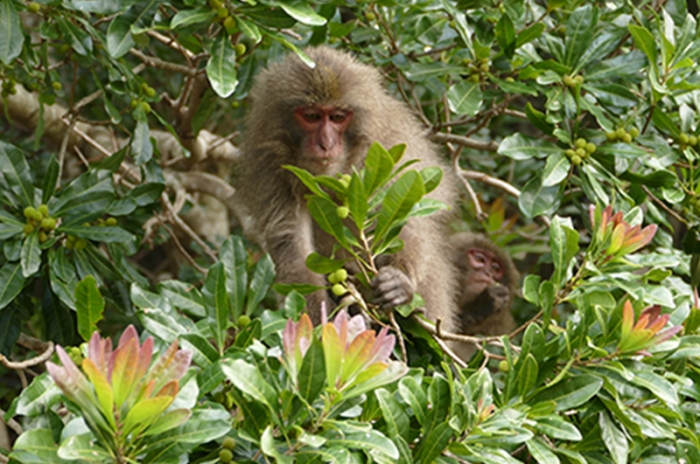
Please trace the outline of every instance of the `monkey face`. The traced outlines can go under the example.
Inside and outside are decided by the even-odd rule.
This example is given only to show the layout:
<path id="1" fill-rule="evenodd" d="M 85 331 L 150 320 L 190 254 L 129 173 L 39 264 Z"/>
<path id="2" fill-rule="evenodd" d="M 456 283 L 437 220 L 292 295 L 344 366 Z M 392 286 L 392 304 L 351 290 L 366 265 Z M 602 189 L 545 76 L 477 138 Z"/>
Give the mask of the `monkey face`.
<path id="1" fill-rule="evenodd" d="M 487 250 L 479 248 L 470 248 L 467 252 L 467 259 L 471 267 L 479 274 L 480 274 L 482 279 L 491 283 L 500 282 L 503 278 L 505 274 L 505 269 L 501 263 L 494 254 Z"/>
<path id="2" fill-rule="evenodd" d="M 341 163 L 345 158 L 346 148 L 344 144 L 344 135 L 353 117 L 353 111 L 330 105 L 310 105 L 296 108 L 293 113 L 295 121 L 303 133 L 300 164 L 315 174 L 332 174 L 340 171 Z"/>

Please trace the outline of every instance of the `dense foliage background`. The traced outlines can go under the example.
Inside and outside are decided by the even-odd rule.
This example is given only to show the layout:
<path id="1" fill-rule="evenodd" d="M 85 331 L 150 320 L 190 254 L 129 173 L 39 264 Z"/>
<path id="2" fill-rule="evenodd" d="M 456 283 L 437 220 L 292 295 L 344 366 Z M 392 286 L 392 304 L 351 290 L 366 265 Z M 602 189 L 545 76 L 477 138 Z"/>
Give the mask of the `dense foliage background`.
<path id="1" fill-rule="evenodd" d="M 0 0 L 0 362 L 0 462 L 424 462 L 655 463 L 700 462 L 699 416 L 700 386 L 700 317 L 692 289 L 700 283 L 699 67 L 700 43 L 696 1 L 383 1 L 190 0 L 169 2 L 126 0 Z M 414 109 L 430 135 L 464 180 L 462 219 L 454 229 L 483 231 L 512 255 L 526 279 L 514 312 L 522 328 L 511 337 L 487 339 L 466 368 L 455 365 L 413 317 L 399 317 L 394 361 L 377 378 L 368 360 L 357 372 L 331 373 L 327 369 L 347 356 L 323 328 L 323 342 L 311 341 L 302 362 L 297 333 L 317 341 L 303 325 L 287 326 L 303 309 L 303 298 L 293 291 L 277 311 L 272 261 L 242 237 L 232 196 L 246 97 L 256 72 L 269 61 L 320 43 L 346 50 L 383 71 L 389 91 Z M 120 343 L 121 362 L 148 367 L 139 343 L 160 353 L 175 353 L 172 342 L 193 353 L 190 369 L 180 357 L 153 399 L 124 384 L 121 371 L 108 369 L 115 398 L 127 399 L 140 416 L 110 418 L 105 382 L 82 359 L 98 359 L 105 346 L 78 347 L 94 332 L 116 339 L 131 322 L 154 338 L 154 346 L 129 330 Z M 63 345 L 59 367 L 49 377 L 43 362 L 56 359 L 53 344 Z M 82 363 L 90 384 L 66 366 Z M 389 339 L 379 334 L 372 342 L 386 348 Z M 157 426 L 147 420 L 162 413 L 168 417 Z M 398 345 L 405 345 L 408 370 Z"/>

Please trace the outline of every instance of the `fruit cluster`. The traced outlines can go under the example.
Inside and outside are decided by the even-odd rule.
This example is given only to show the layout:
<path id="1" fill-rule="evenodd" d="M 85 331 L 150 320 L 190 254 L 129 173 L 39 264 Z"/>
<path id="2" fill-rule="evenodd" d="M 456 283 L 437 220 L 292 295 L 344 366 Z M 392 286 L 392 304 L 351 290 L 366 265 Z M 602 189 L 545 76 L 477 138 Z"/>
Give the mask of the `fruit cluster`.
<path id="1" fill-rule="evenodd" d="M 234 438 L 230 437 L 226 437 L 222 443 L 222 448 L 219 453 L 219 458 L 222 463 L 229 464 L 233 463 L 233 452 L 232 452 L 236 445 Z"/>
<path id="2" fill-rule="evenodd" d="M 610 142 L 620 142 L 629 143 L 638 136 L 640 132 L 636 127 L 632 127 L 629 132 L 622 128 L 618 128 L 617 130 L 608 132 L 606 134 L 607 140 Z"/>
<path id="3" fill-rule="evenodd" d="M 485 57 L 478 60 L 473 61 L 468 58 L 464 58 L 461 63 L 469 68 L 467 80 L 476 83 L 481 81 L 489 71 L 491 67 L 489 58 Z"/>
<path id="4" fill-rule="evenodd" d="M 2 86 L 1 97 L 5 98 L 11 95 L 15 95 L 17 93 L 15 80 L 11 78 L 4 78 L 2 81 Z"/>
<path id="5" fill-rule="evenodd" d="M 581 75 L 569 76 L 571 75 L 565 75 L 562 80 L 565 86 L 572 88 L 579 87 L 583 84 L 584 80 L 583 76 Z"/>
<path id="6" fill-rule="evenodd" d="M 573 148 L 567 149 L 565 153 L 572 163 L 577 166 L 581 164 L 583 160 L 595 152 L 596 148 L 597 148 L 595 144 L 586 140 L 582 138 L 578 138 L 575 142 Z"/>
<path id="7" fill-rule="evenodd" d="M 681 150 L 685 149 L 688 145 L 694 147 L 698 145 L 698 137 L 695 135 L 689 135 L 685 133 L 681 133 L 678 138 L 677 141 L 680 146 Z"/>
<path id="8" fill-rule="evenodd" d="M 335 296 L 341 296 L 348 292 L 345 283 L 346 279 L 347 281 L 348 274 L 345 269 L 340 269 L 328 275 L 328 280 L 330 284 L 332 284 L 331 290 Z"/>
<path id="9" fill-rule="evenodd" d="M 28 236 L 38 229 L 39 231 L 39 239 L 42 243 L 47 240 L 48 236 L 56 227 L 57 223 L 56 219 L 50 216 L 48 206 L 43 204 L 36 208 L 29 206 L 24 209 L 24 215 L 26 219 L 26 223 L 24 227 L 24 234 Z"/>

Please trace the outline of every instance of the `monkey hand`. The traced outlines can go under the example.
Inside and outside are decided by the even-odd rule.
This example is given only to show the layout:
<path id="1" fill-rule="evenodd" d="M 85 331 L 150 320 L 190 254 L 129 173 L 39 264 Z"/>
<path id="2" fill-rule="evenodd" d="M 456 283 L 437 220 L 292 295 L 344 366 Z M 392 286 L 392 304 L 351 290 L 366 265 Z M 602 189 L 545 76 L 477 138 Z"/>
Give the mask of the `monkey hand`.
<path id="1" fill-rule="evenodd" d="M 415 289 L 414 285 L 406 274 L 400 270 L 392 266 L 388 265 L 380 269 L 376 277 L 372 280 L 371 285 L 375 293 L 375 302 L 385 307 L 391 308 L 411 302 Z"/>

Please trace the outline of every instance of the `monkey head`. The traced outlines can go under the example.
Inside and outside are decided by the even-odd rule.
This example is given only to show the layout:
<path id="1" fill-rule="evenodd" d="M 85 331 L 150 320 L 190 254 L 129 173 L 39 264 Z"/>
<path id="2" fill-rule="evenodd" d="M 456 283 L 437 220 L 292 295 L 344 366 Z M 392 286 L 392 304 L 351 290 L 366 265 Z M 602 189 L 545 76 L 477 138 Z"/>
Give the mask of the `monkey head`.
<path id="1" fill-rule="evenodd" d="M 331 105 L 312 104 L 294 108 L 294 120 L 302 134 L 301 138 L 300 163 L 316 175 L 328 171 L 332 172 L 338 169 L 337 165 L 346 155 L 344 135 L 353 117 L 353 110 Z"/>

